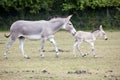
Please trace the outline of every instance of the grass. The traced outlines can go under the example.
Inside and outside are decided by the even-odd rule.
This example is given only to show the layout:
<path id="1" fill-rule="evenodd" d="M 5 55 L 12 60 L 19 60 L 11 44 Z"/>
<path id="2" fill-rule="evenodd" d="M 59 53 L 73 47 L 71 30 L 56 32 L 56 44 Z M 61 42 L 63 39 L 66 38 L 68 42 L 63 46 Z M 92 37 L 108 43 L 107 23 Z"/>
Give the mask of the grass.
<path id="1" fill-rule="evenodd" d="M 120 80 L 120 31 L 114 32 L 107 32 L 107 34 L 109 39 L 110 40 L 106 41 L 100 39 L 95 42 L 95 46 L 96 50 L 95 51 L 98 57 L 96 58 L 95 58 L 91 55 L 86 56 L 88 57 L 81 57 L 77 51 L 77 57 L 75 58 L 73 57 L 72 52 L 72 47 L 74 43 L 74 37 L 70 34 L 68 32 L 60 31 L 62 32 L 58 32 L 55 36 L 55 39 L 60 49 L 64 50 L 64 52 L 60 52 L 59 58 L 56 58 L 55 56 L 55 52 L 52 52 L 54 49 L 53 45 L 50 42 L 46 41 L 45 46 L 45 50 L 46 50 L 45 54 L 45 58 L 40 58 L 39 50 L 40 46 L 40 41 L 34 41 L 26 40 L 25 42 L 25 46 L 24 48 L 26 52 L 30 57 L 32 59 L 24 59 L 21 53 L 20 54 L 18 43 L 19 45 L 19 41 L 17 40 L 9 50 L 8 58 L 6 61 L 3 57 L 3 55 L 7 42 L 10 40 L 3 37 L 4 33 L 9 33 L 7 32 L 0 32 L 0 76 L 0 80 Z M 83 43 L 81 47 L 83 52 L 87 52 L 90 48 L 89 44 L 85 43 Z M 77 72 L 78 70 L 78 74 Z"/>

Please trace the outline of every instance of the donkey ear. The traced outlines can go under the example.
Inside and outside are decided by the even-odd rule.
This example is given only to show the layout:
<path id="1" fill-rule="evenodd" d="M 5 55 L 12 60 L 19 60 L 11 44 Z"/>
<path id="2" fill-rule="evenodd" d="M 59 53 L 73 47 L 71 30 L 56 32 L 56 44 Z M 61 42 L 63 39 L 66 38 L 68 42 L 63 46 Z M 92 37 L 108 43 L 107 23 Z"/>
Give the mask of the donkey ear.
<path id="1" fill-rule="evenodd" d="M 99 29 L 102 30 L 103 30 L 102 25 L 100 25 Z"/>
<path id="2" fill-rule="evenodd" d="M 73 15 L 69 15 L 67 18 L 67 20 L 70 20 L 72 16 Z"/>

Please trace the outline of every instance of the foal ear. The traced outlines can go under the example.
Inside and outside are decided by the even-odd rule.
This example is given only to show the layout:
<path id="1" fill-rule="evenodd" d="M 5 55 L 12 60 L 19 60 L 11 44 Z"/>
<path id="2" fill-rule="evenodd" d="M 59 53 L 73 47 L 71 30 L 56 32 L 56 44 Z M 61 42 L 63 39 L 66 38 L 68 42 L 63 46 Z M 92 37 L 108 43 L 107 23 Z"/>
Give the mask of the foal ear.
<path id="1" fill-rule="evenodd" d="M 99 29 L 102 30 L 103 30 L 102 25 L 100 25 Z"/>

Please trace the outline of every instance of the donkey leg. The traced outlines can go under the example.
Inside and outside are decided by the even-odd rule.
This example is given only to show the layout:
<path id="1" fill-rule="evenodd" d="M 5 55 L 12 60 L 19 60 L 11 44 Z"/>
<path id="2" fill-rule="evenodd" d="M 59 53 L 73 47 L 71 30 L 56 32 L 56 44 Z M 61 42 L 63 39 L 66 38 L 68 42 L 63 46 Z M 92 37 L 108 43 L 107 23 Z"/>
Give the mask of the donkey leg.
<path id="1" fill-rule="evenodd" d="M 58 57 L 59 53 L 59 51 L 56 43 L 54 39 L 55 38 L 50 38 L 49 41 L 54 45 L 56 52 L 56 57 Z"/>
<path id="2" fill-rule="evenodd" d="M 15 41 L 16 40 L 12 40 L 12 38 L 8 43 L 6 47 L 6 49 L 4 53 L 4 58 L 8 59 L 7 58 L 7 56 L 9 48 L 10 48 Z"/>
<path id="3" fill-rule="evenodd" d="M 44 45 L 45 41 L 44 39 L 41 39 L 41 44 L 40 55 L 43 59 L 44 57 L 44 52 L 43 54 L 44 49 Z"/>
<path id="4" fill-rule="evenodd" d="M 24 38 L 19 38 L 19 47 L 21 52 L 24 57 L 24 58 L 29 59 L 30 59 L 26 53 L 24 51 Z"/>

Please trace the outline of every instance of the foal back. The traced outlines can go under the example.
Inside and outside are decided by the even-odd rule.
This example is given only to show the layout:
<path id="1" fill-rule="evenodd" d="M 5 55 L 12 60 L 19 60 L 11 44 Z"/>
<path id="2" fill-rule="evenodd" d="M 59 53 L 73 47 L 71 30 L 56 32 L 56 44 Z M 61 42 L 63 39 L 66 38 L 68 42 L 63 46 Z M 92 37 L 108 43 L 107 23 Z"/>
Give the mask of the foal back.
<path id="1" fill-rule="evenodd" d="M 78 41 L 84 41 L 91 40 L 95 40 L 94 36 L 91 32 L 79 31 L 78 31 L 75 36 L 75 39 Z"/>

